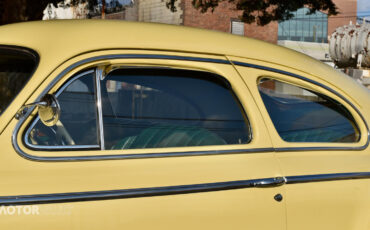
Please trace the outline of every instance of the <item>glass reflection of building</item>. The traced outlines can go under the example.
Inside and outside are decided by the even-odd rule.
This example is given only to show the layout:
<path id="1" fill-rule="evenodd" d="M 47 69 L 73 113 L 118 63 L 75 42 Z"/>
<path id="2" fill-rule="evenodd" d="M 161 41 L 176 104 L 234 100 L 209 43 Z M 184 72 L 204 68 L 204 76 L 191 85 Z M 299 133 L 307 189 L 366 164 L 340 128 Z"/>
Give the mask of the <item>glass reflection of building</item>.
<path id="1" fill-rule="evenodd" d="M 292 13 L 295 16 L 290 20 L 279 22 L 278 35 L 278 40 L 284 40 L 301 41 L 308 42 L 327 43 L 328 19 L 327 14 L 317 11 L 313 14 L 308 15 L 309 9 L 307 8 L 302 8 Z"/>

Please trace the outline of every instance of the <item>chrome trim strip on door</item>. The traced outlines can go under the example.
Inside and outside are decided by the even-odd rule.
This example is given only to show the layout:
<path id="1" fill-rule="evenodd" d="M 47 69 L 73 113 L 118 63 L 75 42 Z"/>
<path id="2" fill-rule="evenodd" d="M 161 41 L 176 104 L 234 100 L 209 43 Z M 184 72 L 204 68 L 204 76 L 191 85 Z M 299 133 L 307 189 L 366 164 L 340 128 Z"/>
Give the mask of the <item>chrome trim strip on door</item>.
<path id="1" fill-rule="evenodd" d="M 290 176 L 286 177 L 286 184 L 306 183 L 311 182 L 332 181 L 340 180 L 361 179 L 369 179 L 370 177 L 370 172 L 360 172 L 358 173 L 347 173 L 327 174 L 322 174 L 312 175 L 306 176 L 308 175 L 302 176 Z"/>
<path id="2" fill-rule="evenodd" d="M 158 196 L 173 195 L 194 193 L 218 191 L 248 188 L 254 187 L 254 184 L 261 180 L 246 180 L 223 182 L 210 183 L 187 185 L 170 186 L 146 188 L 117 190 L 99 191 L 86 192 L 66 193 L 47 194 L 12 196 L 0 196 L 0 205 L 23 205 L 49 203 L 70 202 L 91 201 L 96 200 L 119 199 L 131 198 L 146 197 Z M 265 180 L 271 180 L 275 178 L 266 178 Z"/>
<path id="3" fill-rule="evenodd" d="M 81 192 L 63 193 L 45 194 L 29 195 L 7 196 L 0 196 L 0 205 L 27 205 L 53 203 L 78 202 L 89 201 L 135 198 L 146 197 L 161 196 L 185 194 L 220 191 L 250 188 L 266 188 L 280 186 L 285 183 L 289 185 L 290 184 L 341 180 L 356 179 L 370 179 L 370 172 L 360 172 L 358 173 L 319 174 L 315 175 L 295 176 L 282 177 L 234 181 L 198 184 L 157 187 L 115 190 L 97 191 Z M 261 185 L 270 185 L 268 186 L 258 186 Z"/>
<path id="4" fill-rule="evenodd" d="M 362 119 L 367 129 L 367 141 L 365 145 L 357 147 L 303 147 L 281 148 L 267 148 L 245 149 L 234 150 L 214 151 L 185 152 L 175 153 L 170 152 L 157 154 L 132 154 L 128 155 L 124 154 L 120 155 L 99 155 L 95 156 L 51 157 L 45 157 L 30 155 L 21 150 L 17 142 L 17 136 L 21 126 L 28 116 L 32 113 L 33 109 L 29 109 L 27 113 L 19 120 L 12 135 L 12 143 L 14 148 L 19 155 L 29 160 L 42 161 L 73 161 L 96 160 L 127 159 L 132 159 L 158 157 L 187 156 L 210 155 L 220 154 L 241 153 L 267 152 L 270 151 L 293 151 L 300 150 L 298 151 L 341 150 L 363 150 L 369 145 L 370 135 L 368 126 L 363 116 L 355 106 L 344 97 L 334 90 L 322 84 L 299 75 L 276 69 L 257 65 L 234 61 L 230 61 L 219 59 L 207 58 L 187 57 L 171 55 L 153 55 L 131 54 L 123 54 L 121 55 L 106 55 L 89 58 L 77 62 L 68 67 L 59 74 L 45 89 L 35 101 L 39 101 L 43 95 L 49 92 L 52 87 L 66 74 L 73 69 L 79 66 L 93 61 L 119 59 L 134 59 L 138 58 L 143 59 L 165 59 L 191 61 L 206 62 L 222 64 L 233 64 L 253 68 L 284 74 L 311 82 L 328 90 L 341 98 L 354 108 L 354 109 Z"/>

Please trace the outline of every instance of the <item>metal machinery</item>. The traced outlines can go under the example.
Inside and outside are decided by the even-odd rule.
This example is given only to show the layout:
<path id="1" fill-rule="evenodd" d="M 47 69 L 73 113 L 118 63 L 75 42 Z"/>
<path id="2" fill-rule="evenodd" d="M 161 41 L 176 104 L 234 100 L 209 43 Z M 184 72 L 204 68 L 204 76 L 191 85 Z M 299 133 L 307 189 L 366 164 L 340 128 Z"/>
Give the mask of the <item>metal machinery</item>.
<path id="1" fill-rule="evenodd" d="M 337 28 L 330 37 L 329 42 L 329 50 L 330 56 L 333 60 L 337 67 L 341 69 L 346 73 L 360 82 L 369 88 L 370 88 L 370 25 L 365 22 L 361 25 L 352 25 L 352 24 Z"/>

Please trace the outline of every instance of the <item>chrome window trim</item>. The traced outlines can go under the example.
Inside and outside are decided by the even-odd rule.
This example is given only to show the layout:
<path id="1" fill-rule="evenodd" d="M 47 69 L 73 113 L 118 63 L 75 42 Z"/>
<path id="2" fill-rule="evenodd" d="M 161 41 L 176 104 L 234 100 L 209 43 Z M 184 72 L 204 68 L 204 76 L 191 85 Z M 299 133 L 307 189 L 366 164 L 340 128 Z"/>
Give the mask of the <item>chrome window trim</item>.
<path id="1" fill-rule="evenodd" d="M 272 152 L 275 150 L 272 148 L 253 148 L 249 149 L 222 150 L 198 151 L 174 152 L 156 153 L 134 154 L 122 154 L 100 155 L 76 156 L 39 156 L 31 155 L 23 152 L 18 148 L 17 153 L 22 157 L 29 160 L 43 162 L 63 162 L 86 161 L 109 160 L 136 159 L 160 158 L 169 157 L 175 157 L 198 156 L 228 154 L 248 154 L 255 153 Z"/>
<path id="2" fill-rule="evenodd" d="M 159 153 L 137 154 L 105 155 L 77 156 L 72 156 L 48 157 L 31 155 L 24 152 L 19 146 L 17 140 L 17 136 L 20 128 L 27 118 L 32 113 L 33 109 L 29 109 L 27 113 L 17 123 L 12 135 L 12 144 L 17 153 L 24 158 L 35 161 L 79 161 L 102 160 L 133 159 L 167 157 L 190 156 L 212 155 L 219 154 L 254 153 L 265 152 L 300 151 L 312 151 L 335 150 L 362 150 L 368 147 L 370 139 L 370 133 L 366 121 L 358 109 L 349 101 L 343 96 L 334 90 L 320 83 L 302 76 L 285 71 L 263 66 L 235 61 L 228 61 L 220 59 L 207 58 L 189 57 L 166 55 L 153 55 L 131 54 L 119 54 L 115 55 L 105 55 L 89 58 L 76 62 L 65 69 L 48 85 L 36 100 L 40 100 L 42 96 L 46 94 L 63 76 L 73 69 L 81 65 L 94 61 L 120 59 L 165 59 L 191 61 L 207 62 L 212 63 L 235 65 L 270 71 L 283 74 L 310 82 L 311 83 L 326 89 L 339 97 L 347 103 L 358 113 L 365 125 L 367 130 L 367 141 L 363 146 L 353 147 L 333 147 L 329 146 L 315 147 L 300 147 L 278 148 L 258 148 L 215 151 L 203 151 L 175 152 Z"/>
<path id="3" fill-rule="evenodd" d="M 0 196 L 0 205 L 26 205 L 41 204 L 56 203 L 77 202 L 102 200 L 123 199 L 160 196 L 187 194 L 196 193 L 211 192 L 252 188 L 266 188 L 280 186 L 286 184 L 286 185 L 301 183 L 324 182 L 359 179 L 370 179 L 370 172 L 355 172 L 353 173 L 319 174 L 311 175 L 289 176 L 285 177 L 269 178 L 255 179 L 232 181 L 208 183 L 184 185 L 166 186 L 159 187 L 137 188 L 113 190 L 64 193 L 57 193 L 43 194 L 27 195 L 5 196 Z"/>
<path id="4" fill-rule="evenodd" d="M 102 105 L 101 86 L 101 81 L 103 78 L 103 76 L 104 68 L 100 67 L 97 67 L 95 70 L 95 82 L 97 101 L 96 100 L 98 112 L 99 129 L 100 145 L 101 150 L 105 150 L 104 130 L 103 116 Z"/>
<path id="5" fill-rule="evenodd" d="M 27 129 L 26 132 L 23 136 L 23 140 L 25 145 L 30 148 L 36 150 L 62 150 L 83 149 L 96 149 L 101 147 L 98 145 L 83 145 L 63 146 L 49 146 L 35 145 L 29 142 L 28 138 L 30 134 L 31 131 L 39 120 L 39 116 L 37 114 L 37 116 L 31 124 Z M 55 95 L 57 97 L 71 84 L 76 80 L 88 74 L 94 73 L 94 70 L 89 70 L 81 73 L 73 77 L 56 92 Z"/>

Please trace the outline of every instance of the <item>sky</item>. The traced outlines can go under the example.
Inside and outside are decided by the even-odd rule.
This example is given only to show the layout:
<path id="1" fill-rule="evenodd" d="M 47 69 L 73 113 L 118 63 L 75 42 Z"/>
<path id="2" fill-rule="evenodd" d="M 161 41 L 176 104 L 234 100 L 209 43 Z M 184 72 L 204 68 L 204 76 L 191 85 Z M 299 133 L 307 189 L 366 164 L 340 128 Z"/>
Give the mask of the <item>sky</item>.
<path id="1" fill-rule="evenodd" d="M 367 20 L 370 20 L 370 0 L 357 0 L 357 15 L 360 17 L 366 16 Z"/>

